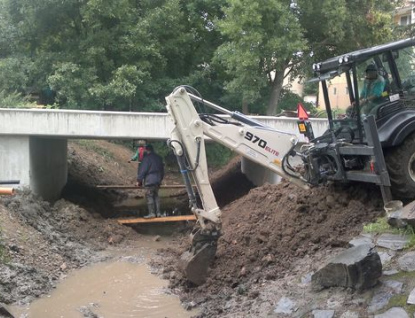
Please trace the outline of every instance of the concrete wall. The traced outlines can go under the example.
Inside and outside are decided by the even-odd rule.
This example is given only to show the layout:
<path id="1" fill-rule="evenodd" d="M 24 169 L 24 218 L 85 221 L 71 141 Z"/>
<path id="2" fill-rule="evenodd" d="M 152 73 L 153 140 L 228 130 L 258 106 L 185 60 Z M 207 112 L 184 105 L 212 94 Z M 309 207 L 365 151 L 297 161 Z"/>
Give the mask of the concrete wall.
<path id="1" fill-rule="evenodd" d="M 50 110 L 0 109 L 0 122 L 5 124 L 0 126 L 0 135 L 64 137 L 70 139 L 74 138 L 107 139 L 166 139 L 170 137 L 170 133 L 173 128 L 173 124 L 167 113 L 148 113 L 81 111 L 63 110 Z M 252 118 L 273 128 L 297 134 L 303 138 L 298 132 L 297 123 L 297 119 L 293 118 L 258 116 L 249 116 Z M 316 136 L 320 135 L 326 130 L 328 125 L 326 119 L 311 119 Z"/>
<path id="2" fill-rule="evenodd" d="M 69 138 L 86 138 L 97 139 L 101 138 L 124 139 L 138 138 L 151 139 L 165 139 L 173 127 L 173 123 L 166 113 L 144 113 L 122 112 L 109 112 L 89 111 L 33 109 L 0 109 L 0 122 L 9 124 L 0 126 L 0 134 L 64 137 Z"/>
<path id="3" fill-rule="evenodd" d="M 67 181 L 67 139 L 61 139 L 44 138 L 21 136 L 0 136 L 0 181 L 13 180 L 19 180 L 21 184 L 17 187 L 30 187 L 33 192 L 41 196 L 46 200 L 53 201 L 59 198 L 62 190 Z"/>
<path id="4" fill-rule="evenodd" d="M 254 185 L 258 186 L 262 185 L 266 183 L 275 184 L 279 183 L 281 181 L 281 177 L 277 174 L 266 168 L 261 166 L 254 162 L 246 158 L 242 158 L 241 165 L 241 170 L 246 176 Z"/>
<path id="5" fill-rule="evenodd" d="M 57 139 L 47 138 L 31 137 L 30 140 L 29 154 L 30 158 L 30 167 L 29 171 L 30 177 L 30 187 L 33 192 L 43 197 L 44 200 L 53 201 L 59 199 L 63 188 L 66 184 L 67 180 L 67 139 Z"/>
<path id="6" fill-rule="evenodd" d="M 30 164 L 29 147 L 29 138 L 26 136 L 0 136 L 0 181 L 11 180 L 20 180 L 21 184 L 29 185 L 30 183 L 29 168 Z"/>

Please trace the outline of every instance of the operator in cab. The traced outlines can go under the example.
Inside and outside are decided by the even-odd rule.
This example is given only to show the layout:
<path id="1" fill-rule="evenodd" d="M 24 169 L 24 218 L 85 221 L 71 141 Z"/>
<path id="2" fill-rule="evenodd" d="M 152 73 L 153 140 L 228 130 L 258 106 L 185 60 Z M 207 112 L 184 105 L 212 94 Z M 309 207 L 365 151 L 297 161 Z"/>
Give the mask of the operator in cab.
<path id="1" fill-rule="evenodd" d="M 366 117 L 367 115 L 371 114 L 375 115 L 376 106 L 383 100 L 386 82 L 383 76 L 380 75 L 377 68 L 375 64 L 368 64 L 365 70 L 365 77 L 362 88 L 359 95 L 359 103 L 361 108 L 360 113 L 362 117 Z M 353 104 L 347 108 L 346 113 L 346 117 L 353 118 L 357 113 L 355 107 L 356 105 L 354 101 Z M 344 118 L 343 116 L 338 118 Z"/>
<path id="2" fill-rule="evenodd" d="M 368 115 L 382 100 L 384 92 L 385 86 L 385 81 L 384 77 L 379 74 L 377 67 L 373 64 L 369 64 L 366 68 L 365 73 L 365 79 L 363 83 L 363 87 L 360 93 L 360 98 L 361 114 Z"/>

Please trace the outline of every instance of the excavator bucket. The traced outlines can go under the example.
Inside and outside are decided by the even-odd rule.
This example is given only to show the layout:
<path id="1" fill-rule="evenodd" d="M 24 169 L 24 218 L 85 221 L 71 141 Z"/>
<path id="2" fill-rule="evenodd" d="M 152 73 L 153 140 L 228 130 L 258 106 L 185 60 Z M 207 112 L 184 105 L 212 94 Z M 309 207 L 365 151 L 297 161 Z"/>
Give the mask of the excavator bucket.
<path id="1" fill-rule="evenodd" d="M 211 232 L 198 229 L 191 237 L 192 246 L 190 250 L 182 254 L 179 263 L 179 268 L 190 282 L 198 286 L 203 284 L 206 280 L 209 266 L 213 263 L 217 248 L 217 241 L 220 235 L 218 231 Z"/>
<path id="2" fill-rule="evenodd" d="M 206 282 L 208 269 L 212 263 L 214 259 L 216 251 L 216 244 L 206 244 L 196 252 L 192 251 L 187 251 L 182 254 L 179 262 L 179 266 L 181 270 L 189 281 L 196 285 L 201 285 Z"/>

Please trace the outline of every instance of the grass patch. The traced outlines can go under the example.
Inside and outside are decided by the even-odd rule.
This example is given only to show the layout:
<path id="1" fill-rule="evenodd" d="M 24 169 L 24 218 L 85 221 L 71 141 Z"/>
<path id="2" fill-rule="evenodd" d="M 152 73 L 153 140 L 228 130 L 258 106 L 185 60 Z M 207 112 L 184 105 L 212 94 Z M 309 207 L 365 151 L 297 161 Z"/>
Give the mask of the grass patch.
<path id="1" fill-rule="evenodd" d="M 399 294 L 401 295 L 396 295 L 392 296 L 386 308 L 384 309 L 388 310 L 394 307 L 400 307 L 404 309 L 409 315 L 411 318 L 415 312 L 415 305 L 411 305 L 406 303 L 407 299 L 408 299 L 408 295 L 404 294 Z"/>
<path id="2" fill-rule="evenodd" d="M 409 281 L 415 281 L 415 272 L 410 272 L 400 271 L 397 273 L 389 276 L 390 279 L 402 281 L 403 280 L 408 282 Z"/>
<path id="3" fill-rule="evenodd" d="M 413 317 L 415 312 L 415 305 L 407 304 L 408 294 L 413 288 L 415 284 L 415 272 L 409 272 L 401 271 L 391 276 L 387 279 L 403 282 L 405 287 L 404 288 L 408 291 L 404 291 L 398 295 L 393 295 L 390 299 L 386 307 L 381 311 L 383 312 L 391 308 L 396 307 L 400 307 L 404 309 L 408 313 L 410 317 Z"/>
<path id="4" fill-rule="evenodd" d="M 376 222 L 367 224 L 363 227 L 363 232 L 367 233 L 380 234 L 385 233 L 400 234 L 401 230 L 388 224 L 388 221 L 386 217 L 382 217 L 377 219 Z"/>
<path id="5" fill-rule="evenodd" d="M 388 233 L 399 234 L 400 229 L 395 228 L 388 224 L 386 216 L 381 218 L 378 218 L 376 222 L 367 224 L 363 227 L 363 231 L 366 233 L 380 234 L 384 233 Z"/>
<path id="6" fill-rule="evenodd" d="M 92 151 L 96 153 L 105 159 L 114 159 L 113 154 L 106 149 L 101 147 L 96 144 L 94 140 L 81 139 L 77 141 L 78 144 L 83 147 L 89 151 Z"/>
<path id="7" fill-rule="evenodd" d="M 367 224 L 363 228 L 363 233 L 380 234 L 387 233 L 394 234 L 398 234 L 406 236 L 409 236 L 409 241 L 405 248 L 409 249 L 415 247 L 415 231 L 412 226 L 408 225 L 404 228 L 397 228 L 389 225 L 387 221 L 387 217 L 381 217 L 383 218 L 378 218 L 376 222 Z"/>

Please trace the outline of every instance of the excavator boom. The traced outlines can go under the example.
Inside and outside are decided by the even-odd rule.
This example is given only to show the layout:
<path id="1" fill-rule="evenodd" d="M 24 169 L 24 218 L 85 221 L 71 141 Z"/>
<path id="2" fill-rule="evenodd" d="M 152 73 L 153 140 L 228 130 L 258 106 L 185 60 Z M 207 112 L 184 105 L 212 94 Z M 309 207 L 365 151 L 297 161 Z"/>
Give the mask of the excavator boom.
<path id="1" fill-rule="evenodd" d="M 309 188 L 307 181 L 293 170 L 289 175 L 284 168 L 284 162 L 290 154 L 295 154 L 294 148 L 299 140 L 295 134 L 278 131 L 266 126 L 239 113 L 229 111 L 188 92 L 184 87 L 179 87 L 170 95 L 166 97 L 167 109 L 174 123 L 174 128 L 168 143 L 177 157 L 178 163 L 186 185 L 191 209 L 198 219 L 197 229 L 192 237 L 192 248 L 181 257 L 181 266 L 189 281 L 197 285 L 203 284 L 206 278 L 207 270 L 213 259 L 216 251 L 216 242 L 220 234 L 221 226 L 221 211 L 217 204 L 209 179 L 205 148 L 205 139 L 208 138 L 223 145 L 244 157 L 265 167 L 303 188 Z M 192 101 L 201 102 L 225 116 L 209 114 L 198 114 Z M 193 192 L 192 182 L 197 186 L 197 194 Z M 201 196 L 199 204 L 196 195 Z"/>

